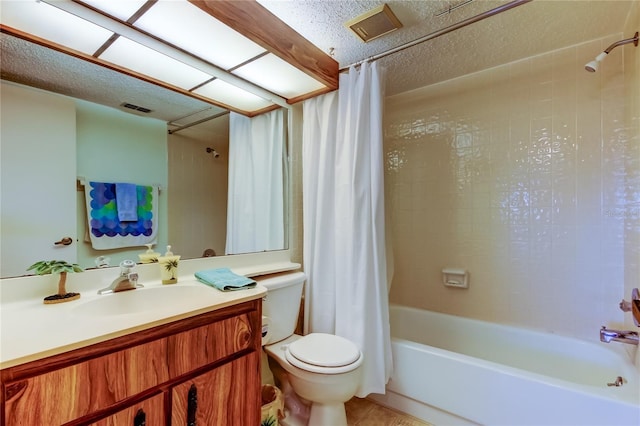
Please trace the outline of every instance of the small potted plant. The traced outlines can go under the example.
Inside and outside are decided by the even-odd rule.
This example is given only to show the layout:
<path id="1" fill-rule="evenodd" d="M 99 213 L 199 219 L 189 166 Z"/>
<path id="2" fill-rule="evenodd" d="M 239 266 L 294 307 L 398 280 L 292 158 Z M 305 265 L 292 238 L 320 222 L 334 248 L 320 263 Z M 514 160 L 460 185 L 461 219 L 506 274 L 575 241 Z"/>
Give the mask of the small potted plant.
<path id="1" fill-rule="evenodd" d="M 35 263 L 28 268 L 27 271 L 33 270 L 38 275 L 56 273 L 60 275 L 58 283 L 58 293 L 44 298 L 44 303 L 47 304 L 59 303 L 71 301 L 80 298 L 80 293 L 66 292 L 66 283 L 67 273 L 81 272 L 84 270 L 77 264 L 71 264 L 65 261 L 57 260 L 52 260 L 50 261 L 40 261 Z"/>

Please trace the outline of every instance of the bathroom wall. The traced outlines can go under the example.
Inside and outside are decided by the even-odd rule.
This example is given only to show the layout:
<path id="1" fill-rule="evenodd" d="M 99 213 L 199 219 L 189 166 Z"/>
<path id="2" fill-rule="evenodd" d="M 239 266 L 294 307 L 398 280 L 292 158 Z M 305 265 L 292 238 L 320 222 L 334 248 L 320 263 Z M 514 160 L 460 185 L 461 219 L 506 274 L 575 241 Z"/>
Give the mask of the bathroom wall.
<path id="1" fill-rule="evenodd" d="M 619 326 L 630 323 L 630 314 L 622 314 L 617 305 L 639 283 L 640 152 L 638 90 L 640 75 L 640 50 L 630 45 L 615 49 L 602 64 L 599 73 L 586 73 L 583 65 L 613 42 L 631 36 L 638 26 L 637 11 L 621 33 L 387 98 L 385 114 L 386 200 L 394 247 L 395 273 L 390 294 L 390 302 L 501 323 L 506 323 L 589 339 L 597 339 L 600 325 Z M 469 289 L 446 288 L 442 283 L 441 271 L 445 267 L 466 268 L 470 274 Z"/>

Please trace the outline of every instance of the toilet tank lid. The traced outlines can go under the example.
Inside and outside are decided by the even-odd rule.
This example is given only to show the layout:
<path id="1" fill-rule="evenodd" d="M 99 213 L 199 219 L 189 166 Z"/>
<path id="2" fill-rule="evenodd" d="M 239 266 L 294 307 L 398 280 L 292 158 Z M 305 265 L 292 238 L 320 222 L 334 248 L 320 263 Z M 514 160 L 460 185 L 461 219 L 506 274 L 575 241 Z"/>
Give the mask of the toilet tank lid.
<path id="1" fill-rule="evenodd" d="M 254 277 L 258 284 L 267 288 L 267 291 L 300 283 L 303 283 L 306 279 L 306 274 L 303 272 L 294 272 L 292 273 L 286 273 L 273 277 L 268 278 L 260 279 L 260 277 Z"/>

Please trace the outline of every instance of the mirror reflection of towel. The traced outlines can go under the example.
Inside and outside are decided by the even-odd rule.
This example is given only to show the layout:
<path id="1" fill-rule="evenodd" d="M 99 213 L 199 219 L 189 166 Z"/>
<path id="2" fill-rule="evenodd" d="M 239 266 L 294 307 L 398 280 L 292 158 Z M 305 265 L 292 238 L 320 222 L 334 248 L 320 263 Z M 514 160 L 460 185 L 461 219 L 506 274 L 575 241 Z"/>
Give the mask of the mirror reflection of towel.
<path id="1" fill-rule="evenodd" d="M 141 246 L 148 244 L 157 243 L 158 223 L 158 205 L 159 185 L 137 185 L 137 213 L 135 221 L 120 221 L 118 215 L 118 209 L 116 205 L 116 183 L 89 181 L 85 191 L 85 198 L 89 239 L 94 250 L 102 250 L 127 247 Z"/>
<path id="2" fill-rule="evenodd" d="M 121 222 L 128 221 L 138 221 L 137 202 L 137 185 L 130 183 L 116 183 L 116 206 L 118 214 L 118 218 Z"/>

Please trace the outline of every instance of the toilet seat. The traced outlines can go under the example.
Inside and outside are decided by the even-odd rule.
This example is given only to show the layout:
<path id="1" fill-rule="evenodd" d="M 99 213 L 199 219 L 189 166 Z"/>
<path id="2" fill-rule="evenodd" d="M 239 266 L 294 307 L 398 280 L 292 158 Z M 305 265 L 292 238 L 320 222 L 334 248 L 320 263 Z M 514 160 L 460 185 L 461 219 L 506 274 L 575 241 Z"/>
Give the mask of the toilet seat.
<path id="1" fill-rule="evenodd" d="M 362 362 L 362 354 L 356 345 L 352 342 L 342 337 L 324 333 L 312 333 L 295 341 L 288 345 L 285 351 L 285 357 L 287 361 L 296 367 L 311 372 L 325 374 L 338 374 L 348 372 L 357 368 Z"/>

